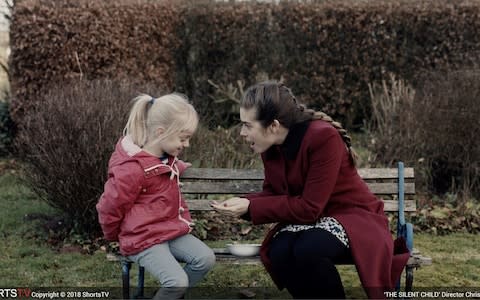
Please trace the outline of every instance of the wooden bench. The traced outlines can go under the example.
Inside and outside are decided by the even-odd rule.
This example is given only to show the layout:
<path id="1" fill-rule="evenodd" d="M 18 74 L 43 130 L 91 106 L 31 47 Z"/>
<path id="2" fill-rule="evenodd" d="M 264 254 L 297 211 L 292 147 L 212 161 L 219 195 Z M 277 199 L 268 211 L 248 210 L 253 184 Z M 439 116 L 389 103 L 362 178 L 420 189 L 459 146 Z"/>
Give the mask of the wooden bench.
<path id="1" fill-rule="evenodd" d="M 403 162 L 399 162 L 397 168 L 366 168 L 357 170 L 361 176 L 367 183 L 371 191 L 384 201 L 384 211 L 396 213 L 397 231 L 397 236 L 402 236 L 406 239 L 411 255 L 406 267 L 405 291 L 411 291 L 413 283 L 413 269 L 432 263 L 431 258 L 423 256 L 417 249 L 413 248 L 413 224 L 405 222 L 405 212 L 415 212 L 416 204 L 413 197 L 415 193 L 414 172 L 413 168 L 404 168 Z M 224 195 L 240 195 L 262 190 L 263 170 L 249 169 L 223 169 L 201 168 L 190 168 L 185 171 L 181 178 L 182 186 L 182 191 L 186 198 L 190 211 L 205 211 L 212 210 L 209 203 L 215 196 Z M 235 264 L 252 264 L 259 263 L 259 257 L 236 257 L 232 255 L 224 248 L 215 248 L 214 251 L 219 262 L 227 262 Z M 124 299 L 130 298 L 129 273 L 132 263 L 129 259 L 121 258 Z M 144 268 L 139 266 L 139 273 L 137 289 L 137 296 L 142 298 L 144 285 Z M 400 288 L 400 281 L 397 286 L 398 291 Z"/>

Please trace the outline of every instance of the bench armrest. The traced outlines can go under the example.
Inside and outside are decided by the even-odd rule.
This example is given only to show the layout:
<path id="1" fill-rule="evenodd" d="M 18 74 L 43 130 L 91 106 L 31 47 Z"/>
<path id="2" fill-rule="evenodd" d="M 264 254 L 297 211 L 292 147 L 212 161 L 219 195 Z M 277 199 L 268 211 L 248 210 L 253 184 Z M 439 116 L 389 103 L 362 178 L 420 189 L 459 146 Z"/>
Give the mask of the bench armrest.
<path id="1" fill-rule="evenodd" d="M 407 247 L 409 250 L 411 254 L 413 250 L 413 225 L 410 223 L 406 223 L 401 226 L 397 227 L 397 237 L 402 237 L 405 239 Z"/>
<path id="2" fill-rule="evenodd" d="M 404 167 L 403 162 L 399 161 L 398 164 L 398 206 L 397 233 L 397 237 L 403 237 L 405 240 L 410 253 L 412 253 L 413 249 L 413 224 L 405 222 L 405 201 L 404 196 L 405 190 Z"/>

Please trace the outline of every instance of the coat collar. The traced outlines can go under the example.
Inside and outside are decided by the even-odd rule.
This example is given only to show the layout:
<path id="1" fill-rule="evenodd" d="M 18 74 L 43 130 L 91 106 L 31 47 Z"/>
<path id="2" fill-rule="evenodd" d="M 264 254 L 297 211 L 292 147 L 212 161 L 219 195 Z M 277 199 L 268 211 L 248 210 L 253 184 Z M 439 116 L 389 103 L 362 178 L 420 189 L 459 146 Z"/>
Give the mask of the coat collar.
<path id="1" fill-rule="evenodd" d="M 158 168 L 160 173 L 167 173 L 172 171 L 173 165 L 177 162 L 177 158 L 167 154 L 168 161 L 164 162 L 161 158 L 157 157 L 146 152 L 144 150 L 134 143 L 132 138 L 128 135 L 121 138 L 118 146 L 122 155 L 124 161 L 130 160 L 134 160 L 138 162 L 146 173 L 147 172 Z"/>
<path id="2" fill-rule="evenodd" d="M 305 121 L 300 123 L 295 124 L 290 128 L 286 138 L 282 145 L 277 146 L 273 146 L 268 149 L 265 154 L 265 158 L 268 160 L 273 159 L 280 150 L 288 160 L 294 160 L 296 157 L 301 145 L 306 132 L 309 126 L 310 121 Z"/>

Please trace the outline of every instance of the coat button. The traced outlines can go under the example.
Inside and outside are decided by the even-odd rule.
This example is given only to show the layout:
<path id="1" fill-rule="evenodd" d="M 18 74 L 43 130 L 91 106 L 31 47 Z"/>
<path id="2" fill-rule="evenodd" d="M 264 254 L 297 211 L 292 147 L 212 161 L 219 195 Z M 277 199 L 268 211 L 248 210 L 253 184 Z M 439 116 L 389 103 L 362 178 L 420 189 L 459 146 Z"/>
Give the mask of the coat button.
<path id="1" fill-rule="evenodd" d="M 146 192 L 146 188 L 145 187 L 142 191 L 142 192 Z"/>

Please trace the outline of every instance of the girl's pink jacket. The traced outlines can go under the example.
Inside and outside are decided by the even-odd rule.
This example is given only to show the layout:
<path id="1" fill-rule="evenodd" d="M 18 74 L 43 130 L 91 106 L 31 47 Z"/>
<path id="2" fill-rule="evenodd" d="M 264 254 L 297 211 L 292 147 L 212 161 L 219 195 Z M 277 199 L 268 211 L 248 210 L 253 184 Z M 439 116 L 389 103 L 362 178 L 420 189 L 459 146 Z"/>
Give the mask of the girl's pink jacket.
<path id="1" fill-rule="evenodd" d="M 154 245 L 185 235 L 191 231 L 192 221 L 188 208 L 181 194 L 179 186 L 179 175 L 188 167 L 185 163 L 175 157 L 168 157 L 168 163 L 164 163 L 157 157 L 147 153 L 133 143 L 128 135 L 119 140 L 109 162 L 108 173 L 108 179 L 105 184 L 104 191 L 96 207 L 99 215 L 99 221 L 106 240 L 119 241 L 120 245 L 120 250 L 123 255 L 131 255 L 136 254 Z"/>

